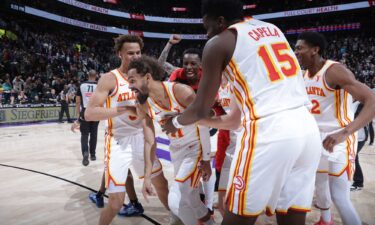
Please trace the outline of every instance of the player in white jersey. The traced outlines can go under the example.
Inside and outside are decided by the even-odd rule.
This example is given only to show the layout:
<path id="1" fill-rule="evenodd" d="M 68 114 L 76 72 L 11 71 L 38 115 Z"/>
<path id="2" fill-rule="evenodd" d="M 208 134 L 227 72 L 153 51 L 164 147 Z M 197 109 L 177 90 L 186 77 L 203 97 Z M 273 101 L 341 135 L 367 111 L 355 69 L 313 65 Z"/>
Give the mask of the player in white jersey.
<path id="1" fill-rule="evenodd" d="M 238 0 L 207 0 L 202 2 L 202 12 L 204 25 L 210 39 L 205 46 L 203 56 L 203 75 L 195 100 L 182 114 L 167 121 L 163 128 L 169 132 L 175 132 L 176 127 L 182 127 L 208 117 L 218 89 L 222 72 L 225 71 L 236 98 L 236 104 L 232 104 L 231 113 L 217 118 L 207 119 L 210 125 L 222 129 L 236 129 L 240 127 L 237 140 L 237 144 L 231 167 L 227 198 L 227 207 L 222 224 L 255 224 L 257 217 L 265 210 L 270 214 L 277 212 L 278 224 L 298 225 L 305 224 L 306 212 L 310 210 L 313 194 L 316 171 L 320 154 L 316 149 L 321 147 L 319 132 L 316 122 L 305 106 L 309 103 L 300 69 L 296 58 L 281 30 L 274 25 L 257 20 L 243 21 L 243 4 Z"/>
<path id="2" fill-rule="evenodd" d="M 229 144 L 225 152 L 225 156 L 221 171 L 219 183 L 218 188 L 218 208 L 221 214 L 224 215 L 225 209 L 224 199 L 226 195 L 227 187 L 229 178 L 230 168 L 236 146 L 236 142 L 237 136 L 236 131 L 230 130 L 229 133 Z M 233 93 L 230 84 L 227 79 L 223 73 L 221 84 L 218 93 L 218 100 L 220 105 L 224 110 L 226 114 L 230 114 L 230 103 L 233 99 Z"/>
<path id="3" fill-rule="evenodd" d="M 122 35 L 115 39 L 115 49 L 118 55 L 121 59 L 121 65 L 119 68 L 102 75 L 86 109 L 85 116 L 86 120 L 106 120 L 105 155 L 105 184 L 109 194 L 108 204 L 101 213 L 99 225 L 110 224 L 113 218 L 119 211 L 124 202 L 125 194 L 125 180 L 127 179 L 129 166 L 130 167 L 132 163 L 136 173 L 141 177 L 144 175 L 144 166 L 145 162 L 154 165 L 149 167 L 153 176 L 148 177 L 147 182 L 151 182 L 155 185 L 159 198 L 167 209 L 168 184 L 163 174 L 160 162 L 157 158 L 152 162 L 150 158 L 144 158 L 144 150 L 150 149 L 156 147 L 153 124 L 151 119 L 147 117 L 139 118 L 130 115 L 126 113 L 129 108 L 134 108 L 136 99 L 134 93 L 130 90 L 126 72 L 130 61 L 140 57 L 143 45 L 143 41 L 138 36 L 130 35 Z"/>
<path id="4" fill-rule="evenodd" d="M 171 158 L 174 169 L 174 175 L 175 179 L 171 186 L 168 198 L 168 203 L 171 211 L 179 217 L 185 225 L 197 225 L 198 223 L 209 224 L 214 224 L 213 220 L 208 209 L 200 199 L 199 192 L 197 186 L 202 172 L 204 180 L 208 180 L 211 174 L 210 161 L 210 140 L 202 138 L 208 135 L 208 130 L 202 129 L 199 125 L 195 124 L 179 129 L 174 133 L 169 134 Z M 137 94 L 141 110 L 155 121 L 162 125 L 166 119 L 184 111 L 186 107 L 194 99 L 195 94 L 192 88 L 186 85 L 172 82 L 162 82 L 164 71 L 159 63 L 153 58 L 142 56 L 141 58 L 133 61 L 129 64 L 128 79 L 132 90 Z M 144 191 L 148 193 L 152 192 L 151 185 L 144 183 Z M 155 153 L 149 152 L 151 156 Z M 205 136 L 202 132 L 207 132 Z M 203 169 L 199 170 L 198 166 Z M 150 176 L 149 172 L 146 177 Z"/>
<path id="5" fill-rule="evenodd" d="M 318 172 L 316 185 L 317 207 L 321 209 L 321 219 L 317 224 L 321 225 L 326 224 L 333 224 L 333 219 L 330 212 L 331 198 L 335 204 L 345 225 L 360 225 L 361 221 L 350 200 L 350 183 L 354 169 L 354 162 L 355 158 L 357 141 L 356 136 L 356 131 L 366 125 L 375 115 L 375 96 L 368 87 L 356 80 L 352 72 L 348 70 L 345 66 L 337 62 L 324 59 L 322 55 L 325 49 L 326 43 L 324 36 L 316 32 L 306 32 L 299 35 L 296 45 L 295 53 L 302 67 L 307 70 L 304 76 L 307 93 L 312 103 L 311 112 L 317 121 L 323 142 L 323 146 L 327 151 L 323 150 Z M 354 110 L 351 105 L 353 101 L 352 96 L 364 104 L 363 110 L 354 121 Z"/>

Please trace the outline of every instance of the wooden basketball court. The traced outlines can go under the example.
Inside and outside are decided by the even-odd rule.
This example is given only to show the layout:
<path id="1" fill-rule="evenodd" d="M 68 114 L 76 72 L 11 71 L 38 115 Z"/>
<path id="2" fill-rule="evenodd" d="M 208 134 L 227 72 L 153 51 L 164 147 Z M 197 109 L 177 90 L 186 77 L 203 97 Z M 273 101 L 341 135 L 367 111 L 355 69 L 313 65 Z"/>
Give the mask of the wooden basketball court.
<path id="1" fill-rule="evenodd" d="M 97 160 L 86 167 L 82 166 L 82 158 L 80 146 L 80 134 L 70 132 L 70 124 L 62 124 L 50 123 L 45 124 L 9 127 L 0 127 L 0 134 L 0 224 L 9 225 L 19 225 L 23 224 L 44 225 L 49 224 L 93 225 L 98 224 L 100 210 L 87 198 L 90 192 L 99 188 L 103 167 L 103 154 L 104 132 L 103 124 L 99 129 L 97 151 Z M 375 225 L 375 147 L 366 146 L 360 153 L 360 159 L 365 178 L 365 186 L 363 190 L 351 193 L 352 200 L 361 217 L 363 224 L 368 225 Z M 149 204 L 145 201 L 141 193 L 142 181 L 135 179 L 135 186 L 138 193 L 138 197 L 145 209 L 145 217 L 126 218 L 117 216 L 112 224 L 144 225 L 149 224 L 168 224 L 168 213 L 156 197 L 151 197 Z M 172 181 L 173 172 L 171 164 L 166 160 L 162 160 L 166 177 Z M 311 225 L 318 220 L 318 211 L 314 208 L 312 212 L 308 214 L 308 220 L 307 224 Z M 262 217 L 258 220 L 257 225 L 276 224 L 273 218 L 266 220 Z M 218 223 L 222 220 L 218 212 L 215 212 L 215 218 Z M 335 214 L 335 224 L 342 224 L 336 212 Z"/>

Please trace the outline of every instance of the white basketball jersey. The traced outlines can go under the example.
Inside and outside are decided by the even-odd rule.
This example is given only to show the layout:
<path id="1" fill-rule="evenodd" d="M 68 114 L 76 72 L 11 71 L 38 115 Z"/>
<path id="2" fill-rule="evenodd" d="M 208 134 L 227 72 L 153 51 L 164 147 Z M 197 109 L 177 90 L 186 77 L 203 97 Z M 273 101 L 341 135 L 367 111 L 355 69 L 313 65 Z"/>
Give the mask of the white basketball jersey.
<path id="1" fill-rule="evenodd" d="M 227 114 L 229 114 L 230 110 L 230 102 L 232 94 L 231 87 L 230 89 L 230 84 L 229 82 L 224 86 L 220 85 L 220 87 L 218 93 L 219 102 L 222 107 L 226 113 Z"/>
<path id="2" fill-rule="evenodd" d="M 348 125 L 354 118 L 354 111 L 352 105 L 352 97 L 349 93 L 342 89 L 333 89 L 328 86 L 325 79 L 325 75 L 328 69 L 334 64 L 338 63 L 338 62 L 327 60 L 324 65 L 317 73 L 317 74 L 310 78 L 307 70 L 304 76 L 306 88 L 309 98 L 312 103 L 312 107 L 310 111 L 314 116 L 317 122 L 319 128 L 321 132 L 326 132 L 328 133 L 339 129 Z"/>
<path id="3" fill-rule="evenodd" d="M 107 132 L 116 138 L 126 137 L 130 135 L 134 135 L 143 132 L 141 120 L 136 117 L 127 114 L 123 114 L 113 118 L 107 119 L 106 124 Z M 110 71 L 115 75 L 116 79 L 116 87 L 112 94 L 107 98 L 105 106 L 107 108 L 113 108 L 121 106 L 131 106 L 136 104 L 136 97 L 134 92 L 129 88 L 129 84 L 125 76 L 117 69 Z"/>
<path id="4" fill-rule="evenodd" d="M 150 96 L 148 99 L 148 113 L 152 119 L 156 121 L 161 125 L 162 125 L 168 117 L 177 115 L 183 112 L 186 107 L 179 103 L 175 96 L 174 91 L 174 86 L 177 84 L 173 82 L 162 82 L 163 88 L 169 99 L 170 108 L 166 108 L 160 105 L 154 100 Z M 191 124 L 179 129 L 176 133 L 167 135 L 170 141 L 171 141 L 171 145 L 183 145 L 199 140 L 199 130 L 197 124 Z"/>
<path id="5" fill-rule="evenodd" d="M 233 29 L 237 31 L 237 37 L 235 49 L 233 56 L 225 70 L 226 77 L 232 85 L 232 89 L 242 113 L 242 122 L 248 122 L 263 118 L 271 115 L 275 115 L 279 112 L 296 108 L 309 104 L 308 98 L 305 89 L 301 70 L 297 60 L 285 37 L 279 28 L 272 24 L 257 20 L 253 19 L 232 25 L 229 29 Z"/>

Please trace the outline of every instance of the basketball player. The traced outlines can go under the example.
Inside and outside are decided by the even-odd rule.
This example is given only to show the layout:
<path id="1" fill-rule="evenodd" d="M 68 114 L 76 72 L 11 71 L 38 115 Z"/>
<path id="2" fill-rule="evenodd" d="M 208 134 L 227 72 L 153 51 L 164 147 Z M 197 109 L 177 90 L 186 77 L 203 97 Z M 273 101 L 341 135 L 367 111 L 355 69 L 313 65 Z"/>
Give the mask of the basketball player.
<path id="1" fill-rule="evenodd" d="M 199 162 L 204 180 L 208 180 L 211 173 L 209 139 L 202 140 L 202 133 L 209 130 L 202 130 L 199 126 L 194 124 L 183 128 L 174 133 L 169 134 L 171 158 L 174 168 L 175 180 L 171 186 L 168 198 L 169 206 L 173 213 L 179 217 L 185 225 L 197 225 L 198 221 L 204 224 L 215 224 L 208 209 L 200 199 L 197 186 L 200 178 L 200 171 L 198 167 Z M 192 88 L 183 84 L 171 82 L 161 82 L 164 72 L 160 64 L 155 59 L 144 56 L 139 59 L 134 60 L 129 64 L 128 73 L 129 86 L 137 95 L 141 110 L 146 113 L 154 120 L 161 124 L 169 117 L 184 111 L 185 107 L 194 99 L 195 94 Z M 152 192 L 150 184 L 144 183 L 144 190 L 148 193 Z M 146 164 L 146 171 L 149 171 L 149 164 Z M 151 176 L 149 172 L 145 176 Z M 148 155 L 155 155 L 152 152 Z M 152 151 L 155 149 L 146 149 Z"/>
<path id="2" fill-rule="evenodd" d="M 300 69 L 296 58 L 281 30 L 272 24 L 253 19 L 244 22 L 243 13 L 243 4 L 238 0 L 205 0 L 202 4 L 202 12 L 204 25 L 210 39 L 204 48 L 202 64 L 203 74 L 195 100 L 183 113 L 165 122 L 164 129 L 169 133 L 173 133 L 178 129 L 208 117 L 217 92 L 220 85 L 221 75 L 224 70 L 233 90 L 236 101 L 229 114 L 221 117 L 209 119 L 211 126 L 223 129 L 239 129 L 236 148 L 231 167 L 227 198 L 227 207 L 222 224 L 255 224 L 257 218 L 263 211 L 267 209 L 268 214 L 277 213 L 278 224 L 298 225 L 305 224 L 306 212 L 310 210 L 315 180 L 315 172 L 317 168 L 320 154 L 316 149 L 321 147 L 319 132 L 315 120 L 306 107 L 309 103 Z"/>
<path id="3" fill-rule="evenodd" d="M 224 160 L 222 164 L 219 182 L 218 189 L 218 209 L 223 217 L 225 210 L 224 199 L 226 195 L 226 191 L 228 183 L 229 178 L 230 168 L 236 146 L 236 142 L 237 136 L 236 132 L 232 130 L 229 131 L 225 130 L 221 130 L 218 132 L 228 132 L 228 144 L 224 150 L 225 152 L 225 156 Z M 223 73 L 221 84 L 218 93 L 220 106 L 223 108 L 226 114 L 230 114 L 230 103 L 232 99 L 233 94 L 229 83 L 225 75 Z"/>
<path id="4" fill-rule="evenodd" d="M 324 59 L 322 56 L 326 46 L 326 41 L 323 35 L 316 32 L 306 32 L 299 35 L 296 45 L 295 53 L 301 66 L 306 69 L 304 77 L 307 92 L 312 105 L 311 112 L 317 121 L 323 143 L 323 147 L 328 151 L 323 151 L 322 157 L 319 164 L 316 187 L 317 205 L 321 210 L 322 217 L 317 224 L 333 224 L 333 219 L 330 212 L 331 197 L 338 210 L 344 224 L 349 225 L 357 225 L 361 224 L 360 219 L 350 200 L 350 183 L 353 173 L 357 142 L 356 131 L 370 122 L 375 115 L 375 96 L 368 87 L 356 80 L 352 72 L 348 70 L 345 66 L 337 62 Z M 354 121 L 354 112 L 352 108 L 352 96 L 364 104 L 363 110 Z"/>
<path id="5" fill-rule="evenodd" d="M 159 198 L 166 208 L 168 208 L 167 202 L 168 190 L 167 182 L 162 172 L 162 168 L 158 159 L 155 159 L 153 163 L 149 157 L 144 160 L 144 150 L 156 147 L 152 119 L 146 117 L 142 119 L 130 115 L 126 113 L 130 107 L 135 105 L 135 95 L 129 88 L 126 71 L 130 61 L 140 57 L 143 44 L 142 39 L 137 36 L 131 35 L 122 35 L 115 39 L 115 50 L 121 60 L 121 64 L 119 68 L 102 75 L 86 109 L 85 116 L 86 120 L 106 120 L 105 155 L 105 182 L 109 195 L 108 204 L 101 213 L 99 225 L 103 225 L 110 224 L 115 215 L 118 213 L 124 201 L 125 195 L 125 183 L 130 165 L 132 164 L 137 174 L 141 177 L 144 175 L 144 161 L 151 164 L 150 168 L 152 175 L 146 180 L 155 186 Z"/>
<path id="6" fill-rule="evenodd" d="M 185 50 L 182 55 L 182 62 L 183 66 L 182 68 L 176 67 L 168 62 L 167 61 L 168 55 L 170 50 L 172 46 L 178 44 L 181 40 L 181 36 L 176 34 L 172 34 L 170 38 L 159 57 L 158 61 L 162 64 L 166 72 L 170 75 L 168 80 L 185 84 L 193 88 L 196 93 L 198 89 L 199 82 L 202 76 L 201 61 L 201 50 L 194 48 L 190 48 Z M 199 186 L 201 194 L 201 198 L 204 203 L 205 201 L 212 214 L 213 212 L 213 203 L 215 184 L 215 176 L 211 176 L 209 180 L 201 182 Z M 211 129 L 209 133 L 211 135 L 203 138 L 208 139 L 216 133 L 217 129 Z M 217 104 L 213 107 L 217 110 L 219 110 Z M 207 127 L 202 127 L 202 129 L 210 129 Z M 203 134 L 209 134 L 204 131 Z"/>
<path id="7" fill-rule="evenodd" d="M 83 158 L 82 164 L 86 167 L 89 163 L 89 152 L 90 154 L 90 158 L 92 161 L 96 160 L 96 151 L 97 137 L 98 127 L 99 121 L 86 121 L 84 117 L 85 110 L 87 106 L 89 98 L 90 98 L 97 85 L 96 78 L 97 74 L 95 70 L 90 70 L 88 73 L 88 81 L 82 83 L 79 88 L 77 92 L 76 99 L 76 111 L 78 120 L 71 126 L 79 126 L 81 134 L 81 147 Z M 88 140 L 90 135 L 90 141 Z"/>
<path id="8" fill-rule="evenodd" d="M 196 91 L 198 88 L 199 82 L 201 78 L 202 74 L 201 67 L 201 50 L 194 48 L 190 48 L 185 50 L 182 55 L 182 63 L 183 67 L 181 68 L 175 66 L 167 62 L 168 55 L 170 50 L 173 45 L 177 44 L 181 41 L 181 37 L 179 35 L 173 34 L 170 38 L 159 57 L 158 61 L 162 64 L 165 70 L 169 75 L 169 81 L 174 81 L 182 83 L 190 86 Z"/>

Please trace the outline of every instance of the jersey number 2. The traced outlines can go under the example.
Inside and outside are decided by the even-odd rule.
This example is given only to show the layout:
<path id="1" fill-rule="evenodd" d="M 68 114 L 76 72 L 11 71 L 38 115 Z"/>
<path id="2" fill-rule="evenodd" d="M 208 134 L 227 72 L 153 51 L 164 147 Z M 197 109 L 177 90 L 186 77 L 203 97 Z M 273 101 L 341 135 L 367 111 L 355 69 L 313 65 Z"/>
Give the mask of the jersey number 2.
<path id="1" fill-rule="evenodd" d="M 312 101 L 311 99 L 311 101 L 313 105 L 313 107 L 311 109 L 311 113 L 314 114 L 319 114 L 321 113 L 320 109 L 320 105 L 318 101 L 313 99 Z"/>
<path id="2" fill-rule="evenodd" d="M 286 77 L 291 77 L 297 75 L 298 70 L 298 66 L 293 56 L 291 56 L 288 52 L 292 51 L 291 50 L 288 44 L 284 42 L 279 43 L 274 43 L 269 46 L 264 45 L 260 46 L 258 50 L 258 54 L 261 58 L 267 70 L 270 81 L 273 82 L 284 79 L 282 75 Z M 278 68 L 275 64 L 276 63 L 284 64 L 281 67 L 281 73 Z M 269 52 L 270 46 L 276 58 L 276 61 L 274 58 Z"/>

